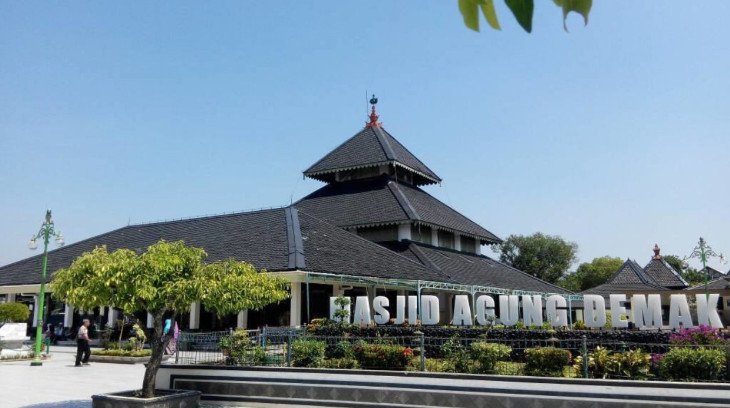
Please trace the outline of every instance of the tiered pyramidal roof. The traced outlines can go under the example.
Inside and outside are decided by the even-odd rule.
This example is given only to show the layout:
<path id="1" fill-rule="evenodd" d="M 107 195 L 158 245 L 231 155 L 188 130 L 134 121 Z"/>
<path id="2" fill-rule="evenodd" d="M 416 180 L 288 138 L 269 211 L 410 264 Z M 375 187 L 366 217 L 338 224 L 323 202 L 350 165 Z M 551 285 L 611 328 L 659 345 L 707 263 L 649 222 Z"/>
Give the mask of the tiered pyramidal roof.
<path id="1" fill-rule="evenodd" d="M 423 226 L 476 240 L 481 244 L 497 243 L 501 241 L 496 235 L 424 191 L 419 186 L 441 183 L 441 178 L 381 126 L 375 108 L 378 99 L 373 96 L 370 119 L 365 128 L 333 150 L 304 171 L 305 176 L 328 183 L 327 185 L 302 199 L 297 206 L 318 216 L 328 219 L 340 227 L 354 229 L 399 224 Z"/>
<path id="2" fill-rule="evenodd" d="M 648 264 L 643 268 L 634 260 L 627 259 L 621 267 L 606 283 L 587 290 L 583 293 L 592 294 L 599 294 L 605 297 L 612 293 L 641 292 L 659 292 L 669 290 L 686 289 L 689 285 L 681 276 L 660 254 L 660 249 L 656 243 L 653 250 L 654 255 Z"/>

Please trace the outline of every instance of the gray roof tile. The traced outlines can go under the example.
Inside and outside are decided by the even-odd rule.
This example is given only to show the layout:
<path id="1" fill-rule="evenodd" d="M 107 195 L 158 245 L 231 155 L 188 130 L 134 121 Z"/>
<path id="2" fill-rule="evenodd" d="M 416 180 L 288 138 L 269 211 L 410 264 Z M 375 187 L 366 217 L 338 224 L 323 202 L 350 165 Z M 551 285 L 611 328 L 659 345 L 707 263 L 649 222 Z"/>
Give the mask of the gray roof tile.
<path id="1" fill-rule="evenodd" d="M 381 244 L 430 268 L 434 268 L 449 276 L 452 282 L 467 285 L 478 285 L 513 290 L 520 290 L 551 293 L 570 293 L 565 289 L 541 280 L 526 273 L 483 255 L 479 255 L 456 251 L 415 242 L 387 242 Z"/>
<path id="2" fill-rule="evenodd" d="M 376 244 L 296 209 L 290 207 L 278 209 L 128 226 L 50 251 L 48 267 L 49 274 L 59 269 L 68 267 L 77 256 L 105 244 L 110 251 L 120 248 L 129 248 L 140 252 L 161 239 L 172 241 L 183 240 L 189 245 L 203 248 L 208 254 L 208 262 L 231 258 L 251 262 L 255 267 L 275 271 L 298 269 L 309 271 L 358 276 L 444 281 L 446 276 Z M 0 285 L 36 284 L 40 282 L 41 256 L 39 255 L 0 267 Z"/>
<path id="3" fill-rule="evenodd" d="M 430 195 L 422 189 L 394 181 L 385 176 L 371 179 L 341 182 L 328 184 L 297 202 L 296 206 L 320 218 L 326 219 L 341 227 L 367 226 L 399 223 L 412 221 L 438 227 L 478 238 L 483 241 L 494 243 L 502 242 L 497 236 L 452 208 Z"/>
<path id="4" fill-rule="evenodd" d="M 658 284 L 664 287 L 681 289 L 687 287 L 688 283 L 683 279 L 677 271 L 662 258 L 652 258 L 650 262 L 644 267 L 644 272 Z"/>
<path id="5" fill-rule="evenodd" d="M 418 175 L 416 179 L 417 184 L 439 183 L 441 179 L 421 161 L 384 129 L 375 127 L 367 127 L 362 130 L 323 157 L 304 172 L 305 176 L 326 181 L 330 181 L 326 175 L 335 171 L 376 166 L 388 163 L 397 165 Z"/>

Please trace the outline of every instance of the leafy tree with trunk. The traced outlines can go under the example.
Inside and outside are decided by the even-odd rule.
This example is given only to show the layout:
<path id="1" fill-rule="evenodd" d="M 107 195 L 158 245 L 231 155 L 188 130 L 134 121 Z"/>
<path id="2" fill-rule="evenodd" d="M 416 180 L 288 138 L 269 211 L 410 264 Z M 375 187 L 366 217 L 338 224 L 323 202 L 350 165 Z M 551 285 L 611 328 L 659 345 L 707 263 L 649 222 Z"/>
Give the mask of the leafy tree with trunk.
<path id="1" fill-rule="evenodd" d="M 576 243 L 566 241 L 558 236 L 551 236 L 539 232 L 529 236 L 517 235 L 511 235 L 499 245 L 500 261 L 548 282 L 555 283 L 564 275 L 575 261 L 578 247 Z"/>
<path id="2" fill-rule="evenodd" d="M 623 261 L 619 257 L 602 256 L 604 257 L 594 258 L 591 262 L 581 263 L 578 267 L 576 271 L 562 278 L 557 284 L 571 291 L 580 292 L 597 286 L 607 282 L 610 277 L 623 265 Z"/>
<path id="3" fill-rule="evenodd" d="M 479 31 L 479 26 L 480 22 L 479 13 L 481 11 L 490 27 L 496 30 L 501 30 L 494 3 L 494 0 L 458 0 L 458 6 L 466 26 L 475 31 Z M 534 11 L 534 0 L 505 0 L 505 3 L 517 21 L 524 30 L 529 33 L 532 29 L 532 23 Z M 552 0 L 562 10 L 564 27 L 567 30 L 565 23 L 569 12 L 575 12 L 583 16 L 586 25 L 588 22 L 588 18 L 592 5 L 592 0 Z"/>
<path id="4" fill-rule="evenodd" d="M 151 356 L 144 375 L 141 397 L 145 398 L 154 397 L 156 375 L 162 360 L 166 344 L 172 337 L 172 333 L 163 334 L 163 320 L 165 316 L 187 311 L 192 302 L 199 301 L 208 309 L 219 315 L 233 313 L 246 309 L 258 309 L 288 297 L 288 283 L 283 279 L 255 269 L 251 264 L 230 259 L 220 262 L 204 263 L 207 255 L 203 249 L 186 246 L 183 241 L 169 242 L 162 240 L 151 246 L 142 255 L 128 249 L 119 249 L 109 253 L 104 245 L 81 255 L 67 268 L 54 273 L 50 288 L 54 297 L 78 308 L 85 309 L 111 305 L 127 313 L 143 311 L 151 314 L 153 318 L 153 332 L 150 338 Z"/>

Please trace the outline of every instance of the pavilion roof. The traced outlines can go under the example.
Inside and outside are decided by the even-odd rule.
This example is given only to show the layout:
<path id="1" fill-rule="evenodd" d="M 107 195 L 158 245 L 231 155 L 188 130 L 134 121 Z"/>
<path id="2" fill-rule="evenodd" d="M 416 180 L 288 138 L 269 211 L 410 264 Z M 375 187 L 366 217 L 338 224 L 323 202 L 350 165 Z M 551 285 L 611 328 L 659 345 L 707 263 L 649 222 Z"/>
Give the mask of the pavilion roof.
<path id="1" fill-rule="evenodd" d="M 473 237 L 487 243 L 497 243 L 502 241 L 496 235 L 419 188 L 395 181 L 386 176 L 381 176 L 372 179 L 348 181 L 328 184 L 300 200 L 296 205 L 303 210 L 321 218 L 326 219 L 341 227 L 364 227 L 413 222 Z"/>
<path id="2" fill-rule="evenodd" d="M 334 181 L 335 172 L 385 165 L 392 165 L 396 167 L 396 171 L 412 172 L 414 179 L 414 184 L 421 185 L 437 183 L 441 182 L 441 178 L 436 175 L 433 171 L 383 128 L 379 126 L 368 126 L 340 145 L 304 171 L 304 176 L 327 182 Z"/>

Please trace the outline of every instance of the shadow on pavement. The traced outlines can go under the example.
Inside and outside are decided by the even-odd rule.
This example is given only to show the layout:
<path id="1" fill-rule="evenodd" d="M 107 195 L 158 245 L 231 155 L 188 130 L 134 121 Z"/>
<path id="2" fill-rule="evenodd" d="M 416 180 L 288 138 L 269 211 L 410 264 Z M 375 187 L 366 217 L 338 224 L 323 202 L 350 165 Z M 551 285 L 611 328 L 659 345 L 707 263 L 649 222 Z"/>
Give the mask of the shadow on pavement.
<path id="1" fill-rule="evenodd" d="M 71 400 L 55 402 L 26 405 L 20 408 L 91 408 L 92 399 L 84 399 L 82 400 Z"/>

